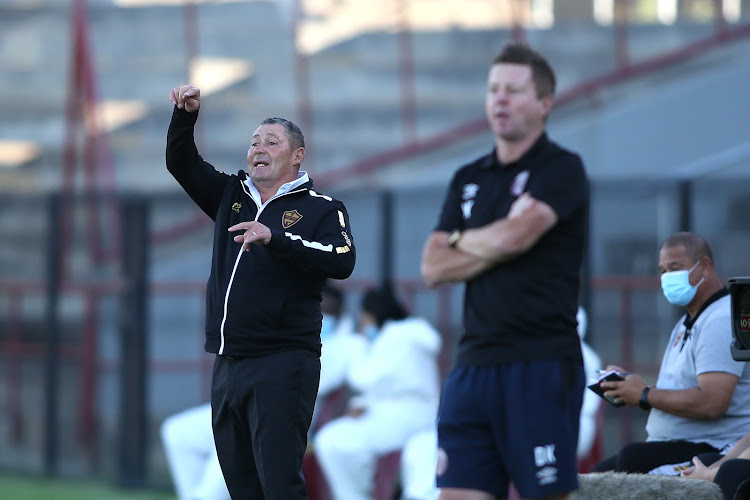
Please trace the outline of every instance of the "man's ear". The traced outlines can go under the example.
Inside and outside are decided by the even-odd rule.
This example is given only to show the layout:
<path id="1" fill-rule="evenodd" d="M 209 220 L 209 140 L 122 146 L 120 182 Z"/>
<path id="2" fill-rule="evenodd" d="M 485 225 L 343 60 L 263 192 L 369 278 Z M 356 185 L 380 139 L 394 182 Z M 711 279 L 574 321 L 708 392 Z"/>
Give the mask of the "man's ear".
<path id="1" fill-rule="evenodd" d="M 548 94 L 541 98 L 542 105 L 544 110 L 545 117 L 548 117 L 551 112 L 555 102 L 554 94 Z"/>
<path id="2" fill-rule="evenodd" d="M 302 162 L 304 158 L 305 154 L 305 149 L 302 147 L 296 149 L 293 153 L 293 164 L 300 165 Z"/>

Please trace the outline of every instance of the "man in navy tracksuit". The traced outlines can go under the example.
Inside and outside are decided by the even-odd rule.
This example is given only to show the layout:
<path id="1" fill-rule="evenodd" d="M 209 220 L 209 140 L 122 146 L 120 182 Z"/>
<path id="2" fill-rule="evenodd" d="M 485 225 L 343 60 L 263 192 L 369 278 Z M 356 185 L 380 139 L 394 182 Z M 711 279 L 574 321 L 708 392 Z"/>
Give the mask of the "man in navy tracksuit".
<path id="1" fill-rule="evenodd" d="M 186 84 L 172 89 L 170 96 L 175 108 L 167 135 L 166 166 L 197 205 L 215 221 L 212 267 L 207 286 L 206 334 L 205 351 L 217 354 L 213 370 L 211 398 L 214 437 L 221 467 L 230 493 L 233 499 L 299 500 L 308 498 L 301 468 L 318 387 L 320 368 L 321 293 L 327 278 L 344 279 L 352 273 L 356 259 L 346 209 L 341 202 L 315 192 L 307 173 L 299 170 L 305 151 L 301 130 L 287 119 L 266 118 L 254 133 L 247 155 L 247 170 L 231 176 L 218 171 L 198 154 L 193 134 L 200 104 L 200 89 Z"/>

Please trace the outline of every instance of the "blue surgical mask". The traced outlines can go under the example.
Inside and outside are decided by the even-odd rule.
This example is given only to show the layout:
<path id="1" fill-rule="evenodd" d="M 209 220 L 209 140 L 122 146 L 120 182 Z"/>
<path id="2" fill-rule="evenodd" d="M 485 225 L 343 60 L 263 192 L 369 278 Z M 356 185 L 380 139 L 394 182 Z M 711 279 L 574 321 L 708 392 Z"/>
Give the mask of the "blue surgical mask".
<path id="1" fill-rule="evenodd" d="M 690 270 L 683 270 L 666 272 L 661 275 L 661 285 L 664 296 L 672 304 L 684 307 L 692 301 L 697 291 L 698 286 L 704 281 L 705 277 L 701 279 L 699 283 L 694 286 L 690 284 L 689 277 L 690 273 L 697 267 L 700 262 L 699 260 Z"/>
<path id="2" fill-rule="evenodd" d="M 371 341 L 377 336 L 379 331 L 376 325 L 374 324 L 369 324 L 364 328 L 363 333 L 367 339 Z"/>
<path id="3" fill-rule="evenodd" d="M 336 328 L 336 318 L 330 315 L 323 314 L 322 320 L 322 324 L 320 336 L 322 341 L 333 334 Z"/>

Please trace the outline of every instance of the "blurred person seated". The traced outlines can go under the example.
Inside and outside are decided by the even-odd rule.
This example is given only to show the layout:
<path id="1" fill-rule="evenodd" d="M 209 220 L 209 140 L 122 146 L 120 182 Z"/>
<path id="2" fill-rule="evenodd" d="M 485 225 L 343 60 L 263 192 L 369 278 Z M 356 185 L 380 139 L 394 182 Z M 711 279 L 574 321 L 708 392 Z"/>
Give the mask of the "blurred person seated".
<path id="1" fill-rule="evenodd" d="M 408 438 L 417 432 L 434 427 L 439 399 L 438 355 L 441 347 L 441 336 L 425 319 L 408 316 L 406 310 L 397 300 L 389 285 L 366 291 L 361 304 L 360 332 L 368 341 L 359 351 L 353 352 L 347 381 L 356 394 L 350 401 L 347 415 L 333 421 L 321 428 L 314 441 L 314 449 L 327 481 L 336 500 L 362 500 L 371 499 L 377 457 L 402 449 Z"/>
<path id="2" fill-rule="evenodd" d="M 401 476 L 404 500 L 437 500 L 439 493 L 435 480 L 436 470 L 440 465 L 438 461 L 437 430 L 434 426 L 429 429 L 421 431 L 411 436 L 404 447 L 401 458 Z M 580 424 L 577 454 L 579 458 L 585 457 L 590 453 L 598 431 L 597 426 L 597 414 L 601 404 L 601 398 L 591 391 L 585 391 L 580 418 Z M 586 335 L 588 323 L 587 312 L 580 306 L 577 313 L 578 332 L 581 343 L 584 365 L 587 380 L 596 380 L 602 365 L 600 358 L 591 346 L 584 341 Z"/>
<path id="3" fill-rule="evenodd" d="M 402 495 L 404 500 L 438 500 L 439 490 L 436 485 L 436 473 L 438 465 L 438 454 L 437 431 L 434 425 L 429 429 L 423 430 L 409 437 L 402 451 L 401 460 L 401 469 Z"/>
<path id="4" fill-rule="evenodd" d="M 229 500 L 230 496 L 219 463 L 213 438 L 211 406 L 209 402 L 168 417 L 161 426 L 161 437 L 176 493 L 179 500 Z"/>
<path id="5" fill-rule="evenodd" d="M 686 314 L 680 318 L 671 333 L 655 386 L 648 385 L 638 374 L 626 374 L 624 381 L 603 382 L 604 394 L 618 402 L 650 411 L 646 427 L 647 442 L 628 444 L 617 454 L 602 461 L 593 468 L 594 472 L 609 471 L 648 473 L 666 464 L 678 464 L 704 453 L 715 453 L 728 450 L 750 429 L 750 370 L 746 363 L 734 361 L 729 347 L 732 341 L 730 297 L 714 266 L 712 253 L 706 241 L 695 233 L 681 232 L 670 237 L 660 246 L 659 267 L 663 294 L 670 303 L 685 308 Z M 625 373 L 625 369 L 611 364 L 607 369 Z"/>
<path id="6" fill-rule="evenodd" d="M 730 449 L 725 455 L 717 454 L 705 454 L 692 458 L 693 465 L 681 473 L 682 477 L 712 481 L 719 485 L 726 500 L 741 500 L 750 499 L 750 434 L 747 434 Z"/>
<path id="7" fill-rule="evenodd" d="M 179 500 L 226 500 L 230 498 L 219 463 L 214 443 L 211 423 L 212 419 L 210 402 L 168 417 L 162 424 L 161 435 L 166 456 L 175 488 Z M 343 411 L 330 415 L 319 415 L 326 409 L 325 398 L 345 384 L 351 352 L 359 349 L 365 342 L 360 335 L 353 333 L 353 319 L 343 314 L 344 298 L 342 291 L 328 281 L 323 290 L 321 304 L 322 317 L 321 340 L 322 344 L 320 382 L 318 396 L 311 431 L 327 418 L 340 415 Z"/>
<path id="8" fill-rule="evenodd" d="M 589 455 L 595 442 L 598 430 L 598 413 L 602 403 L 601 397 L 589 390 L 585 390 L 579 420 L 579 432 L 577 448 L 577 457 L 580 459 Z M 588 316 L 586 311 L 583 307 L 579 307 L 576 317 L 578 334 L 581 341 L 581 347 L 585 374 L 587 381 L 594 381 L 598 379 L 598 375 L 602 367 L 601 359 L 595 351 L 585 340 L 588 324 Z"/>
<path id="9" fill-rule="evenodd" d="M 333 394 L 341 391 L 348 391 L 346 385 L 349 366 L 351 359 L 351 352 L 357 352 L 363 349 L 366 341 L 362 336 L 354 332 L 354 323 L 351 317 L 344 313 L 344 293 L 329 281 L 323 289 L 321 308 L 323 315 L 321 333 L 321 370 L 318 394 L 309 434 L 311 438 L 320 426 L 330 420 L 343 414 L 345 408 L 346 394 Z M 335 397 L 336 401 L 328 400 L 329 396 Z"/>

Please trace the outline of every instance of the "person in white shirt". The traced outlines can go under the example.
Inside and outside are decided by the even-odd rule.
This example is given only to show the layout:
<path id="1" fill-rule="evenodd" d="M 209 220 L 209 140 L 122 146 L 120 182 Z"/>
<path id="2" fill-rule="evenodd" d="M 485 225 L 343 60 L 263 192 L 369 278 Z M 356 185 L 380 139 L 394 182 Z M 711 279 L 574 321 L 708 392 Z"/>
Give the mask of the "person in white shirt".
<path id="1" fill-rule="evenodd" d="M 167 417 L 160 428 L 163 445 L 178 500 L 229 500 L 230 498 L 218 460 L 213 437 L 210 402 Z"/>
<path id="2" fill-rule="evenodd" d="M 347 377 L 350 364 L 352 360 L 351 353 L 361 351 L 366 343 L 365 339 L 354 331 L 354 322 L 349 315 L 344 314 L 344 296 L 342 291 L 328 282 L 323 291 L 323 299 L 321 305 L 323 316 L 321 334 L 322 347 L 321 352 L 321 370 L 317 400 L 310 431 L 311 438 L 318 428 L 332 418 L 338 417 L 343 410 L 346 397 L 342 397 L 340 401 L 331 401 L 327 398 L 340 390 L 348 391 Z M 334 408 L 327 407 L 330 403 Z"/>
<path id="3" fill-rule="evenodd" d="M 348 414 L 331 422 L 319 430 L 314 442 L 316 454 L 335 500 L 370 500 L 377 457 L 401 449 L 409 437 L 417 432 L 434 427 L 439 401 L 440 384 L 437 358 L 442 344 L 440 334 L 424 319 L 408 316 L 403 306 L 398 302 L 389 285 L 366 291 L 363 299 L 359 330 L 368 341 L 359 352 L 353 352 L 347 381 L 356 394 L 350 401 Z"/>
<path id="4" fill-rule="evenodd" d="M 728 291 L 714 264 L 712 251 L 705 239 L 695 233 L 679 232 L 667 238 L 660 247 L 658 259 L 662 292 L 667 301 L 681 308 L 685 313 L 674 326 L 664 353 L 655 386 L 650 385 L 639 375 L 630 372 L 622 381 L 603 382 L 604 396 L 630 406 L 638 406 L 649 413 L 646 428 L 646 442 L 629 442 L 617 454 L 603 460 L 593 468 L 594 472 L 612 471 L 634 473 L 659 472 L 662 466 L 690 461 L 697 454 L 725 452 L 747 433 L 750 423 L 750 365 L 733 359 L 730 347 L 732 338 L 731 302 Z M 625 368 L 610 364 L 606 369 L 627 372 Z"/>
<path id="5" fill-rule="evenodd" d="M 597 394 L 589 390 L 585 390 L 579 421 L 579 433 L 577 449 L 577 456 L 579 460 L 589 454 L 596 438 L 597 426 L 597 416 L 602 400 Z M 584 341 L 587 332 L 588 320 L 587 314 L 584 308 L 579 307 L 576 318 L 578 323 L 577 328 L 580 340 L 586 378 L 589 383 L 598 380 L 598 373 L 602 367 L 601 359 L 591 346 Z"/>

